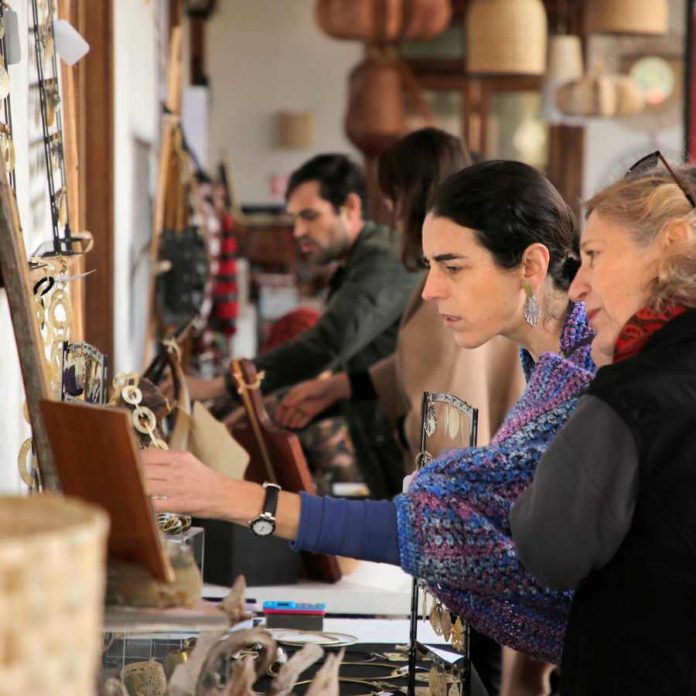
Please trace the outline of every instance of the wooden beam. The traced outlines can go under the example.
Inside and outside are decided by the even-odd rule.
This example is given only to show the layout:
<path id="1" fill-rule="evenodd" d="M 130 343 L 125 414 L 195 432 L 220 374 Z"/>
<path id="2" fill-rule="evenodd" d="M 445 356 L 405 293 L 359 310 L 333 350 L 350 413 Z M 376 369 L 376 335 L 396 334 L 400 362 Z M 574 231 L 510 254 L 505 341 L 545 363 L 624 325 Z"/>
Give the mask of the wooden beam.
<path id="1" fill-rule="evenodd" d="M 97 270 L 87 281 L 85 304 L 85 339 L 107 355 L 113 356 L 114 340 L 114 92 L 113 65 L 113 0 L 106 0 L 96 3 L 85 0 L 79 0 L 79 29 L 92 48 L 79 65 L 79 120 L 78 124 L 80 159 L 80 187 L 83 192 L 85 228 L 94 235 L 94 248 L 90 256 L 90 266 Z"/>
<path id="2" fill-rule="evenodd" d="M 84 212 L 82 205 L 80 186 L 80 171 L 78 117 L 79 98 L 78 81 L 79 63 L 72 67 L 60 60 L 61 69 L 64 158 L 65 162 L 68 209 L 68 222 L 73 235 L 85 230 Z M 71 341 L 76 342 L 84 341 L 85 289 L 85 278 L 70 282 L 70 294 L 73 313 L 71 328 Z M 68 21 L 75 26 L 79 25 L 78 0 L 58 0 L 58 16 Z M 85 269 L 85 256 L 80 256 L 75 259 L 70 259 L 71 275 L 80 275 Z"/>

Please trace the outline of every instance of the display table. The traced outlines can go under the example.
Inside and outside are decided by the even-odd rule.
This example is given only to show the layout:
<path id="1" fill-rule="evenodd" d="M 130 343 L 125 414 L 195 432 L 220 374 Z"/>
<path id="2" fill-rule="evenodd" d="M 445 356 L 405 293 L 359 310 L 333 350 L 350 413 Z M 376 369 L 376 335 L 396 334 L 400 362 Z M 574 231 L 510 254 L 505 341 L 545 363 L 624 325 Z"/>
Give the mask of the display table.
<path id="1" fill-rule="evenodd" d="M 303 603 L 325 602 L 328 615 L 343 615 L 404 617 L 409 615 L 411 594 L 412 578 L 399 567 L 392 565 L 360 561 L 352 572 L 345 575 L 336 584 L 328 584 L 315 581 L 301 581 L 296 584 L 247 587 L 247 596 L 262 605 L 264 601 L 293 601 Z M 203 594 L 206 598 L 221 598 L 230 590 L 218 586 L 205 584 Z"/>

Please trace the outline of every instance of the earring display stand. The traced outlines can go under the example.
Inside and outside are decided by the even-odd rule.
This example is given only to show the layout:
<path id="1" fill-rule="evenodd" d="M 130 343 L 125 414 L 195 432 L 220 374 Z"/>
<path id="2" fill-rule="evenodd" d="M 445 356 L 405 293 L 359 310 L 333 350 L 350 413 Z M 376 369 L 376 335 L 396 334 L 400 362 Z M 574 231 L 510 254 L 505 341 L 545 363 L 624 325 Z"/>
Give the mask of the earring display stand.
<path id="1" fill-rule="evenodd" d="M 452 407 L 469 419 L 469 426 L 468 447 L 475 447 L 477 440 L 478 418 L 478 410 L 457 397 L 447 393 L 433 392 L 424 392 L 422 398 L 420 451 L 416 461 L 419 470 L 426 463 L 429 456 L 427 450 L 427 440 L 435 431 L 437 427 L 437 417 L 435 411 L 435 404 L 445 404 L 447 408 Z M 412 584 L 409 645 L 408 696 L 416 696 L 416 667 L 418 648 L 419 595 L 421 591 L 425 591 L 425 585 L 415 577 Z M 457 663 L 456 668 L 461 677 L 460 689 L 462 696 L 469 696 L 471 689 L 470 635 L 468 622 L 464 622 L 464 649 L 461 661 Z"/>

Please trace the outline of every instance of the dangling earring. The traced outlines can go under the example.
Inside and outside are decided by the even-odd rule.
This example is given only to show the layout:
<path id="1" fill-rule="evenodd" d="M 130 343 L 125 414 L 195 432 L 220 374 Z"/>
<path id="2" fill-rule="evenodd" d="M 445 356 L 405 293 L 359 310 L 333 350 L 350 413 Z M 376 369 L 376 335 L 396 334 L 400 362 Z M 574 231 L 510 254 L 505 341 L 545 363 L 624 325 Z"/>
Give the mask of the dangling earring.
<path id="1" fill-rule="evenodd" d="M 530 326 L 535 327 L 539 322 L 541 318 L 541 308 L 528 281 L 524 281 L 523 286 L 526 297 L 523 310 L 523 315 L 525 320 Z"/>

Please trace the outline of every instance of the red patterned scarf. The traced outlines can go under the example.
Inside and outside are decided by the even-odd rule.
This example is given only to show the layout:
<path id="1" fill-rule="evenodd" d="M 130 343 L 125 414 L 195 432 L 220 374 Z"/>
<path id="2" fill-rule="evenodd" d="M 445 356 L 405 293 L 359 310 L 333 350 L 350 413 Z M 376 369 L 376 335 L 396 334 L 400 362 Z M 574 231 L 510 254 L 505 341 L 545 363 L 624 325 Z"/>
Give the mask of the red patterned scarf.
<path id="1" fill-rule="evenodd" d="M 614 363 L 621 361 L 634 356 L 640 352 L 650 337 L 669 322 L 686 311 L 685 306 L 671 306 L 663 312 L 659 312 L 646 308 L 640 310 L 629 319 L 622 329 L 615 346 Z"/>

